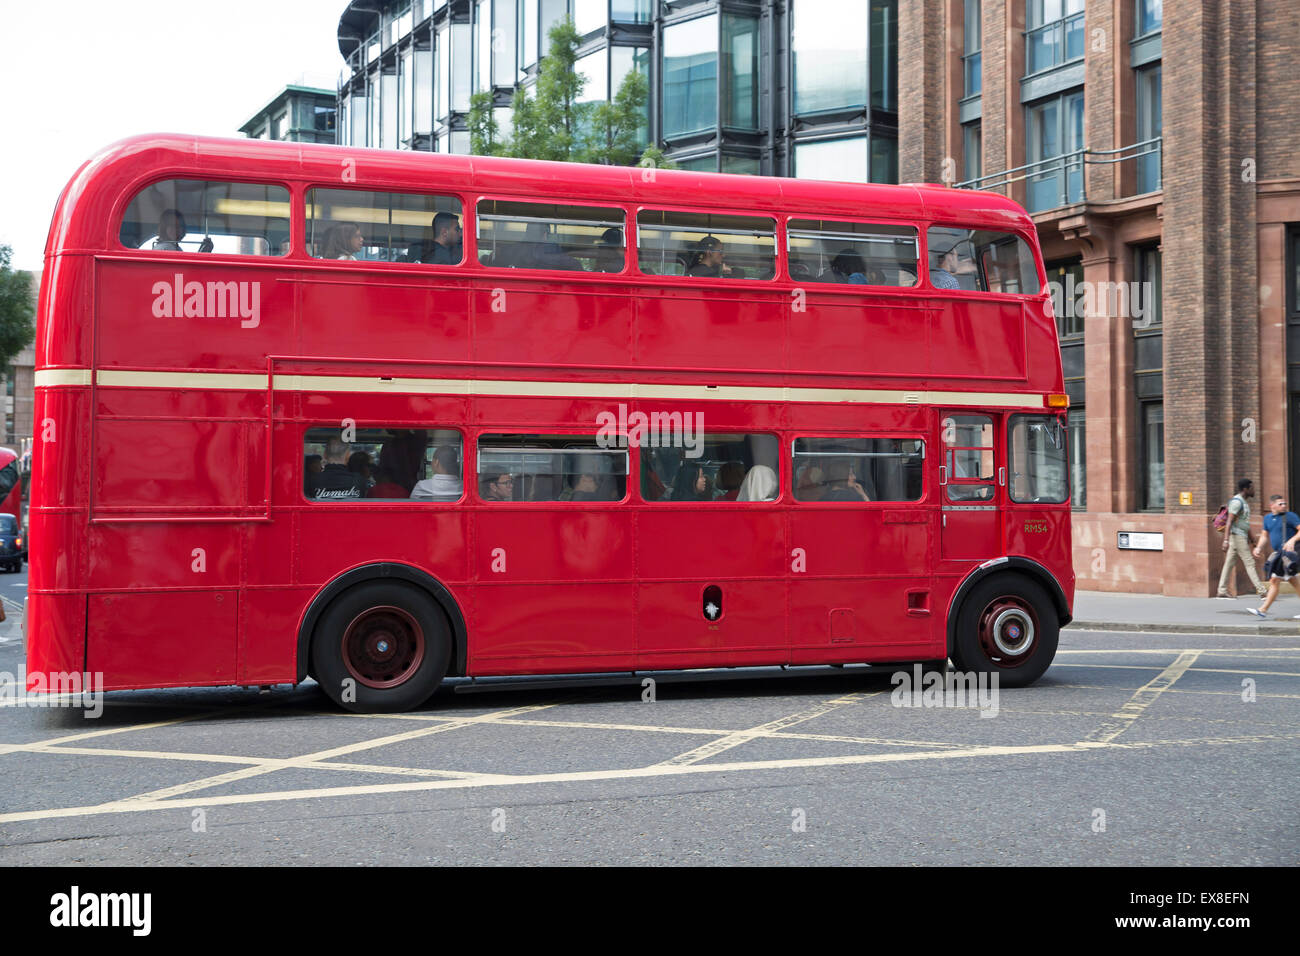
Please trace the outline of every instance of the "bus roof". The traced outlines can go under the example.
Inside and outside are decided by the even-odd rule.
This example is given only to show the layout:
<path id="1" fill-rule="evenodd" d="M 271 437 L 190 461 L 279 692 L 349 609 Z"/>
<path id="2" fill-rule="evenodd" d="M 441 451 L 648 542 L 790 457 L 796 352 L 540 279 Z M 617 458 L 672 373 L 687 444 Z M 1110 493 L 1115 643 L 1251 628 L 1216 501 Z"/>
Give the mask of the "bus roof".
<path id="1" fill-rule="evenodd" d="M 998 194 L 925 185 L 858 184 L 761 176 L 530 160 L 158 133 L 133 136 L 105 147 L 80 167 L 59 197 L 47 241 L 46 255 L 111 249 L 117 211 L 145 184 L 165 178 L 205 178 L 240 181 L 300 181 L 328 186 L 435 192 L 442 190 L 547 199 L 557 201 L 703 207 L 771 214 L 784 213 L 821 217 L 844 216 L 963 224 L 1033 234 L 1033 222 L 1020 205 Z"/>

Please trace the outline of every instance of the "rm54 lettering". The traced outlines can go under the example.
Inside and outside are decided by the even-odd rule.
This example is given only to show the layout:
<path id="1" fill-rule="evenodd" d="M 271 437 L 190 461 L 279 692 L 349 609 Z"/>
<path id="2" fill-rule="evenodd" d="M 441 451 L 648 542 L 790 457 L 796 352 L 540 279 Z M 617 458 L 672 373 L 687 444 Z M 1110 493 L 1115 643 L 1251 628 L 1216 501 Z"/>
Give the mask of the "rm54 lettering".
<path id="1" fill-rule="evenodd" d="M 185 280 L 183 274 L 174 274 L 172 282 L 158 281 L 152 287 L 153 300 L 152 313 L 157 318 L 241 318 L 241 328 L 256 328 L 260 323 L 260 281 L 214 281 L 202 282 Z"/>

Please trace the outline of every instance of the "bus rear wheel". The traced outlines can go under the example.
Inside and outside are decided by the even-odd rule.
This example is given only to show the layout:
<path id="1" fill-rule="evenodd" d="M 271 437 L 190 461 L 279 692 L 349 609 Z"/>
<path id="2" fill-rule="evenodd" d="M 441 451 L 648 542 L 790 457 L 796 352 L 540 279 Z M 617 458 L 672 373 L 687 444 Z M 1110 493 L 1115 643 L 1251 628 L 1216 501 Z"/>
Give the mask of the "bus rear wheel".
<path id="1" fill-rule="evenodd" d="M 429 699 L 446 673 L 450 657 L 451 635 L 444 614 L 422 590 L 402 582 L 384 581 L 361 584 L 335 599 L 318 622 L 311 643 L 312 674 L 332 701 L 347 710 L 363 713 L 385 713 L 409 710 Z"/>
<path id="2" fill-rule="evenodd" d="M 1059 638 L 1059 622 L 1050 598 L 1041 585 L 1023 576 L 1002 574 L 980 581 L 964 601 L 958 615 L 952 659 L 959 670 L 980 673 L 998 673 L 1000 686 L 1015 687 L 1027 686 L 1038 680 L 1050 665 L 1055 655 Z"/>

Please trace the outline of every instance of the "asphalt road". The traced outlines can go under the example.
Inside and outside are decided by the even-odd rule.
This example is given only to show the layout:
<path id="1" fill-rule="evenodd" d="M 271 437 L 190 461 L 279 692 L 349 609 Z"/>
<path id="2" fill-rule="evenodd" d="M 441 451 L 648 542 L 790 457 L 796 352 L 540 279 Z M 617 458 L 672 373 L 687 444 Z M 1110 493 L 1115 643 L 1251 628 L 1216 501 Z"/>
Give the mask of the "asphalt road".
<path id="1" fill-rule="evenodd" d="M 295 689 L 121 692 L 109 695 L 95 720 L 79 709 L 33 708 L 12 694 L 0 703 L 0 864 L 774 864 L 1116 864 L 1293 865 L 1300 861 L 1300 637 L 1065 632 L 1054 668 L 1034 688 L 999 691 L 996 708 L 895 707 L 888 674 L 827 670 L 795 676 L 660 676 L 652 703 L 637 680 L 618 685 L 442 691 L 418 714 L 374 717 L 341 714 L 310 683 Z M 19 673 L 23 659 L 15 628 L 0 625 L 0 671 Z"/>

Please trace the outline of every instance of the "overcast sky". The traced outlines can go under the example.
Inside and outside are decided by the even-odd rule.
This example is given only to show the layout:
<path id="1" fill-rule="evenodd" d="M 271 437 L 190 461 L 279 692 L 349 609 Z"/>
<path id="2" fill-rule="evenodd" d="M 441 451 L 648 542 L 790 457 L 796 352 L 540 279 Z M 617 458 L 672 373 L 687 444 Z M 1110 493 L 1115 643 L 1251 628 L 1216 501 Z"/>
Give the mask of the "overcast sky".
<path id="1" fill-rule="evenodd" d="M 185 0 L 62 0 L 57 4 L 0 0 L 0 33 L 5 49 L 0 59 L 0 88 L 7 90 L 0 116 L 4 136 L 0 151 L 0 245 L 12 245 L 15 269 L 41 270 L 46 235 L 57 196 L 78 166 L 101 147 L 132 134 L 160 131 L 232 136 L 288 82 L 333 87 L 343 63 L 337 47 L 337 24 L 347 0 L 223 0 L 208 4 Z"/>

